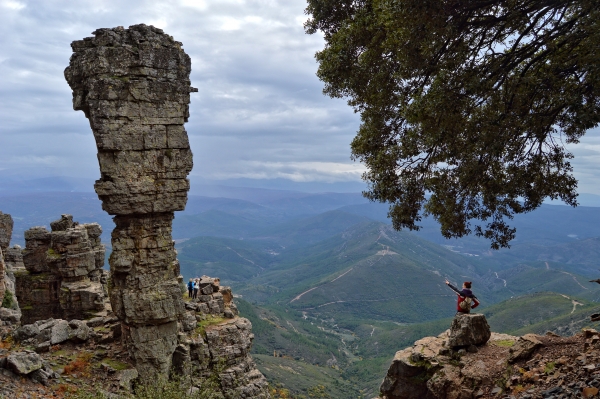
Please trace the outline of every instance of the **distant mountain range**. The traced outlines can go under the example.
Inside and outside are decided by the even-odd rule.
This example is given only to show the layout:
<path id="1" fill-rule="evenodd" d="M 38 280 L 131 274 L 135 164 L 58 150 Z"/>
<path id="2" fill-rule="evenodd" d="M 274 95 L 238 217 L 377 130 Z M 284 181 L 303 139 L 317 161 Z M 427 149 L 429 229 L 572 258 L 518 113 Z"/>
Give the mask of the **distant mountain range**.
<path id="1" fill-rule="evenodd" d="M 600 308 L 600 285 L 587 281 L 600 276 L 600 207 L 545 205 L 532 213 L 516 216 L 512 223 L 517 229 L 517 238 L 510 249 L 491 251 L 488 242 L 472 237 L 445 241 L 433 219 L 425 219 L 420 232 L 394 231 L 387 220 L 387 205 L 367 202 L 359 193 L 307 193 L 293 191 L 216 186 L 206 192 L 214 196 L 190 196 L 186 210 L 176 214 L 173 236 L 177 243 L 182 272 L 185 278 L 206 274 L 221 278 L 224 284 L 232 285 L 242 314 L 252 320 L 256 337 L 254 349 L 260 368 L 265 374 L 289 387 L 313 386 L 316 380 L 328 385 L 333 399 L 362 395 L 372 397 L 395 351 L 423 336 L 436 334 L 446 329 L 455 311 L 455 295 L 443 284 L 446 277 L 458 285 L 465 280 L 473 281 L 475 293 L 482 301 L 481 311 L 487 314 L 490 324 L 497 332 L 543 332 L 547 330 L 569 333 L 589 324 L 587 316 Z M 104 227 L 103 242 L 110 245 L 111 217 L 103 211 L 95 193 L 53 191 L 15 194 L 0 193 L 0 210 L 11 214 L 15 220 L 13 243 L 23 244 L 23 230 L 36 225 L 47 225 L 67 212 L 80 222 L 98 222 Z M 315 379 L 323 365 L 336 370 Z"/>

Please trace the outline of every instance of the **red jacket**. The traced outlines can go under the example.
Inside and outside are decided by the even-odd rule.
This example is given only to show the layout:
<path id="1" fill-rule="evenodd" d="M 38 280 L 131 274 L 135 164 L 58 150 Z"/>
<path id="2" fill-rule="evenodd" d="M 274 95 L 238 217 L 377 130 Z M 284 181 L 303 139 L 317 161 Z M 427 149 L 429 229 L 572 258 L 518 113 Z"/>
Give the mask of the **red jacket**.
<path id="1" fill-rule="evenodd" d="M 452 290 L 456 292 L 458 298 L 457 305 L 457 311 L 459 312 L 463 312 L 464 314 L 464 310 L 460 307 L 460 303 L 467 297 L 469 297 L 472 299 L 472 303 L 471 308 L 472 309 L 476 308 L 479 304 L 479 302 L 470 289 L 467 289 L 459 290 L 451 284 L 447 284 Z"/>
<path id="2" fill-rule="evenodd" d="M 464 311 L 459 304 L 467 298 L 460 295 L 457 294 L 458 299 L 457 306 L 457 311 L 461 312 L 465 312 Z M 471 309 L 472 309 L 476 308 L 479 304 L 479 302 L 475 297 L 471 297 L 472 301 Z"/>

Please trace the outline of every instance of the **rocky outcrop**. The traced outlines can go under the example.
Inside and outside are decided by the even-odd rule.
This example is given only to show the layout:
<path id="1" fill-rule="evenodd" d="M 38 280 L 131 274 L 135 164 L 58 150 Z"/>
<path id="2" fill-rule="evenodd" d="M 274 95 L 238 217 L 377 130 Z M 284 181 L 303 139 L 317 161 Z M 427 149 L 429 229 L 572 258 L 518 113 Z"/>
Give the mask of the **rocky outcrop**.
<path id="1" fill-rule="evenodd" d="M 0 248 L 4 253 L 10 244 L 14 223 L 12 218 L 10 214 L 5 214 L 0 210 Z"/>
<path id="2" fill-rule="evenodd" d="M 104 210 L 113 215 L 116 226 L 111 239 L 113 251 L 109 260 L 112 284 L 110 298 L 113 310 L 123 323 L 124 338 L 141 376 L 145 378 L 168 374 L 177 342 L 177 322 L 184 312 L 179 281 L 179 267 L 171 234 L 174 212 L 185 209 L 189 187 L 187 176 L 192 168 L 192 155 L 184 126 L 189 114 L 191 60 L 179 43 L 159 29 L 144 25 L 135 25 L 128 28 L 100 29 L 93 32 L 94 36 L 72 43 L 73 54 L 64 75 L 73 91 L 73 108 L 84 112 L 89 121 L 96 140 L 101 177 L 94 185 Z"/>
<path id="3" fill-rule="evenodd" d="M 106 277 L 103 270 L 105 249 L 99 238 L 103 230 L 98 223 L 82 224 L 74 223 L 71 215 L 62 215 L 60 219 L 51 223 L 52 232 L 43 227 L 33 227 L 25 232 L 26 247 L 22 253 L 23 269 L 16 267 L 14 272 L 16 279 L 16 295 L 20 303 L 23 323 L 27 324 L 50 317 L 60 319 L 86 319 L 104 311 L 107 304 L 107 296 L 105 291 Z M 14 250 L 13 257 L 16 266 L 22 260 Z"/>
<path id="4" fill-rule="evenodd" d="M 532 399 L 544 398 L 567 399 L 596 397 L 600 383 L 598 367 L 600 360 L 600 332 L 585 328 L 583 332 L 571 337 L 563 337 L 550 332 L 544 336 L 529 334 L 519 337 L 491 332 L 488 342 L 477 346 L 476 351 L 450 347 L 450 329 L 436 337 L 427 337 L 417 341 L 413 346 L 397 352 L 381 386 L 379 398 L 386 399 Z"/>
<path id="5" fill-rule="evenodd" d="M 4 255 L 6 251 L 9 246 L 12 235 L 13 226 L 14 224 L 11 216 L 7 214 L 3 214 L 0 210 L 0 301 L 4 298 L 6 289 L 6 267 L 4 259 Z"/>
<path id="6" fill-rule="evenodd" d="M 234 303 L 230 287 L 220 286 L 220 279 L 203 276 L 200 280 L 200 291 L 198 298 L 185 303 L 185 312 L 179 327 L 177 347 L 173 357 L 173 368 L 181 374 L 191 377 L 195 386 L 201 387 L 205 377 L 217 372 L 223 394 L 226 399 L 244 398 L 269 399 L 267 381 L 257 368 L 250 355 L 250 351 L 253 339 L 252 326 L 249 320 L 239 317 L 237 308 Z"/>
<path id="7" fill-rule="evenodd" d="M 115 315 L 122 321 L 122 338 L 142 379 L 151 380 L 158 376 L 167 376 L 175 362 L 175 368 L 201 379 L 208 373 L 216 373 L 216 365 L 225 362 L 224 376 L 229 374 L 230 386 L 221 384 L 225 391 L 244 395 L 239 397 L 268 397 L 264 378 L 255 368 L 248 354 L 251 342 L 250 323 L 235 316 L 235 306 L 225 304 L 230 291 L 221 292 L 216 280 L 205 279 L 200 302 L 184 306 L 179 268 L 172 236 L 173 212 L 185 209 L 189 187 L 187 176 L 192 168 L 192 155 L 184 125 L 189 115 L 190 91 L 198 91 L 190 87 L 191 60 L 179 43 L 159 29 L 141 24 L 125 28 L 98 29 L 88 38 L 72 43 L 73 54 L 64 75 L 73 91 L 73 108 L 84 112 L 89 121 L 96 140 L 101 177 L 94 185 L 104 210 L 113 215 L 116 226 L 111 235 L 112 251 L 109 261 L 111 273 L 110 301 Z M 233 320 L 216 329 L 224 334 L 205 331 L 206 337 L 194 332 L 206 317 L 224 317 L 226 313 Z"/>
<path id="8" fill-rule="evenodd" d="M 10 249 L 9 245 L 12 237 L 13 221 L 11 215 L 0 213 L 0 300 L 2 304 L 0 308 L 0 325 L 5 324 L 14 324 L 20 321 L 21 314 L 16 296 L 15 287 L 15 277 L 14 273 L 20 266 L 19 262 L 19 257 L 16 252 L 20 253 L 20 248 L 16 246 Z"/>
<path id="9" fill-rule="evenodd" d="M 453 320 L 450 330 L 448 341 L 448 346 L 454 348 L 475 346 L 485 344 L 489 339 L 491 335 L 491 331 L 484 314 L 458 314 Z"/>
<path id="10" fill-rule="evenodd" d="M 88 118 L 96 140 L 101 177 L 94 186 L 108 214 L 117 215 L 126 223 L 132 219 L 119 216 L 168 213 L 185 208 L 189 186 L 187 176 L 192 168 L 192 156 L 186 131 L 183 126 L 189 115 L 190 85 L 191 60 L 179 43 L 159 29 L 141 24 L 125 28 L 99 29 L 93 32 L 95 36 L 72 42 L 73 54 L 64 74 L 73 91 L 73 106 L 75 110 L 82 110 Z"/>
<path id="11" fill-rule="evenodd" d="M 481 386 L 492 382 L 492 369 L 475 357 L 484 358 L 486 350 L 494 348 L 497 342 L 513 344 L 518 338 L 502 334 L 491 333 L 488 341 L 475 352 L 467 352 L 464 348 L 456 351 L 449 345 L 450 335 L 449 329 L 437 337 L 427 337 L 415 342 L 413 346 L 397 352 L 385 378 L 380 388 L 381 398 L 386 399 L 474 399 Z M 504 368 L 504 362 L 500 361 L 495 367 L 500 365 Z M 499 358 L 493 361 L 498 362 Z"/>

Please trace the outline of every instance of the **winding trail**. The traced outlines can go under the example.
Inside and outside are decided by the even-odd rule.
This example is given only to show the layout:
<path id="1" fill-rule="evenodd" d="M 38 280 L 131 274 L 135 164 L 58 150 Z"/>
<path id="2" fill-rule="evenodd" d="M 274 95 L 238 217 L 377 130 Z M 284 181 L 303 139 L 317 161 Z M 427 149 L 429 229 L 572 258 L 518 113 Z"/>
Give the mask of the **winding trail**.
<path id="1" fill-rule="evenodd" d="M 573 308 L 571 312 L 571 314 L 575 312 L 577 304 L 578 305 L 583 306 L 583 304 L 578 302 L 574 300 L 572 300 Z"/>
<path id="2" fill-rule="evenodd" d="M 354 269 L 353 267 L 347 271 L 336 278 L 330 281 L 331 282 L 333 282 L 337 280 L 345 275 Z"/>
<path id="3" fill-rule="evenodd" d="M 588 290 L 588 288 L 584 286 L 577 280 L 575 276 L 570 273 L 563 271 L 561 272 L 568 275 L 570 275 L 579 286 L 586 290 Z"/>
<path id="4" fill-rule="evenodd" d="M 291 303 L 299 299 L 304 295 L 309 292 L 318 288 L 319 286 L 315 287 L 314 287 L 306 291 L 305 291 L 294 298 L 289 302 Z"/>
<path id="5" fill-rule="evenodd" d="M 507 288 L 507 284 L 506 280 L 499 277 L 497 272 L 494 272 L 496 276 L 496 278 L 502 280 L 505 288 L 506 286 Z"/>

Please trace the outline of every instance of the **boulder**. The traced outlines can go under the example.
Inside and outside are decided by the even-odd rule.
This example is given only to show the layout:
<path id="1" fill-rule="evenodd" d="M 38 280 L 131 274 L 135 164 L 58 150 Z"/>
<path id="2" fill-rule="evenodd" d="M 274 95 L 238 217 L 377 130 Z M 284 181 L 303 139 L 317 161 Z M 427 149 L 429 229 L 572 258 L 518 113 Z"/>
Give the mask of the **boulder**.
<path id="1" fill-rule="evenodd" d="M 50 339 L 51 345 L 54 345 L 62 343 L 68 340 L 70 334 L 71 328 L 70 330 L 69 323 L 65 320 L 60 320 L 57 324 L 52 327 L 51 332 Z"/>
<path id="2" fill-rule="evenodd" d="M 15 352 L 10 354 L 7 358 L 7 365 L 9 369 L 20 375 L 27 375 L 35 371 L 41 369 L 43 366 L 41 356 L 34 352 Z"/>
<path id="3" fill-rule="evenodd" d="M 483 345 L 490 339 L 491 331 L 484 314 L 460 314 L 455 317 L 452 323 L 448 340 L 448 346 L 453 348 L 462 347 L 468 347 L 472 345 Z"/>
<path id="4" fill-rule="evenodd" d="M 519 360 L 526 360 L 530 358 L 536 350 L 542 347 L 543 343 L 539 340 L 535 334 L 526 334 L 518 339 L 514 346 L 510 350 L 510 354 L 508 360 L 509 363 L 513 363 Z"/>
<path id="5" fill-rule="evenodd" d="M 132 388 L 132 383 L 137 379 L 139 375 L 136 369 L 125 369 L 127 370 L 122 370 L 117 373 L 117 377 L 120 387 L 129 392 Z"/>
<path id="6" fill-rule="evenodd" d="M 0 251 L 5 252 L 9 245 L 11 240 L 14 223 L 12 217 L 8 214 L 3 214 L 0 210 Z"/>
<path id="7" fill-rule="evenodd" d="M 413 347 L 407 348 L 396 353 L 380 388 L 381 397 L 388 399 L 421 399 L 434 398 L 427 385 L 428 381 L 431 377 L 440 367 L 439 362 L 435 359 L 441 351 L 443 352 L 445 340 L 447 336 L 446 332 L 437 337 L 427 337 L 420 340 L 416 341 Z"/>
<path id="8" fill-rule="evenodd" d="M 38 325 L 34 324 L 30 324 L 22 326 L 21 327 L 17 329 L 13 335 L 13 336 L 17 341 L 21 341 L 37 336 L 40 332 Z"/>
<path id="9" fill-rule="evenodd" d="M 11 323 L 15 323 L 15 324 L 19 322 L 21 317 L 21 312 L 18 310 L 11 309 L 5 308 L 0 308 L 0 320 L 5 321 L 7 321 Z"/>
<path id="10" fill-rule="evenodd" d="M 71 320 L 69 323 L 70 330 L 68 339 L 75 342 L 83 342 L 87 341 L 90 337 L 90 329 L 86 323 L 80 320 Z"/>

